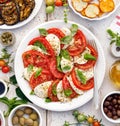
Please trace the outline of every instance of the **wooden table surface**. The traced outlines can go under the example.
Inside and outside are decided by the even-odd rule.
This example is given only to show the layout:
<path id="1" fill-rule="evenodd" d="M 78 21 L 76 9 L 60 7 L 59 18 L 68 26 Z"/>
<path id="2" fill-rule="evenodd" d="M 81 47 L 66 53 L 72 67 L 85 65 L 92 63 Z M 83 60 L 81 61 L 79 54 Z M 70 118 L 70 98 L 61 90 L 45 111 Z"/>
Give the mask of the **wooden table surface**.
<path id="1" fill-rule="evenodd" d="M 90 21 L 77 16 L 70 8 L 68 14 L 68 19 L 75 22 L 80 24 L 91 30 L 96 37 L 97 37 L 101 44 L 104 51 L 105 56 L 106 60 L 106 71 L 105 75 L 104 80 L 101 87 L 99 91 L 100 93 L 100 103 L 104 96 L 111 91 L 117 90 L 113 85 L 109 77 L 109 69 L 111 65 L 117 58 L 113 57 L 110 52 L 109 47 L 109 40 L 106 32 L 106 28 L 110 25 L 115 16 L 115 15 L 120 13 L 120 8 L 118 8 L 116 12 L 109 17 L 105 19 L 98 21 Z M 21 27 L 16 29 L 10 30 L 15 34 L 16 38 L 16 43 L 11 47 L 8 49 L 11 50 L 16 51 L 23 37 L 23 36 L 27 35 L 28 32 L 35 27 L 35 26 L 48 21 L 51 20 L 59 19 L 63 20 L 63 7 L 57 8 L 56 8 L 54 13 L 50 15 L 46 15 L 45 10 L 45 4 L 43 1 L 42 6 L 35 18 L 30 22 L 24 26 Z M 72 122 L 74 119 L 72 115 L 72 109 L 71 111 L 63 112 L 56 112 L 40 109 L 42 108 L 37 108 L 40 110 L 42 117 L 43 121 L 43 125 L 41 126 L 63 126 L 65 120 Z M 96 118 L 101 119 L 102 119 L 103 124 L 105 124 L 105 126 L 120 126 L 120 124 L 113 124 L 107 121 L 102 115 L 100 108 L 96 111 L 94 108 L 93 104 L 93 100 L 90 100 L 88 103 L 83 106 L 78 108 L 79 112 L 83 112 L 88 115 L 95 115 Z M 10 89 L 7 95 L 10 99 L 11 98 L 15 96 L 15 90 L 14 92 L 15 87 L 14 86 L 10 86 Z M 6 79 L 12 74 L 4 74 L 0 72 L 0 78 Z M 0 103 L 0 110 L 4 111 L 4 110 L 8 108 L 2 103 Z M 4 31 L 0 29 L 0 32 Z M 0 46 L 0 50 L 2 47 L 3 46 Z M 7 123 L 7 118 L 6 121 Z"/>

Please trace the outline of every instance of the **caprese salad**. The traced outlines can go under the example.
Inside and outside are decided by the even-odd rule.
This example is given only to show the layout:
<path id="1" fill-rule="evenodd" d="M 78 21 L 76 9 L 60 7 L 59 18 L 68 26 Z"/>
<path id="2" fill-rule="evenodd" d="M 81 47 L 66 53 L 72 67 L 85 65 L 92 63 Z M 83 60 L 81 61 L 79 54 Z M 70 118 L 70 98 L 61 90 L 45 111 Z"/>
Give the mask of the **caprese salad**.
<path id="1" fill-rule="evenodd" d="M 74 98 L 75 98 L 94 87 L 94 77 L 93 68 L 95 64 L 98 57 L 98 54 L 96 50 L 89 44 L 88 45 L 86 37 L 84 34 L 78 27 L 76 24 L 71 24 L 73 25 L 69 28 L 65 27 L 63 28 L 59 28 L 53 27 L 48 29 L 42 28 L 39 29 L 40 34 L 39 36 L 34 38 L 29 42 L 27 47 L 23 54 L 22 53 L 22 58 L 24 66 L 24 71 L 23 73 L 24 77 L 28 82 L 31 88 L 35 95 L 41 98 L 45 98 L 47 102 L 48 101 L 52 101 L 55 102 L 59 101 L 62 102 L 66 102 L 70 101 Z"/>

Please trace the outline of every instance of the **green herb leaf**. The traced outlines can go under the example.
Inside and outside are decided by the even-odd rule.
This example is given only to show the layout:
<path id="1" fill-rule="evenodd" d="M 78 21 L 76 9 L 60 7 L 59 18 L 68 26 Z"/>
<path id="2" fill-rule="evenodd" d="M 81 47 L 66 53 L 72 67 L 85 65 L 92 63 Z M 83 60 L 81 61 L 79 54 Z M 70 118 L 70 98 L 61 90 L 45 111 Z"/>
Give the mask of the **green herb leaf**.
<path id="1" fill-rule="evenodd" d="M 50 101 L 51 103 L 51 99 L 47 97 L 46 99 L 45 97 L 45 102 L 49 103 Z"/>
<path id="2" fill-rule="evenodd" d="M 86 84 L 87 81 L 86 78 L 81 71 L 77 69 L 76 71 L 77 75 L 77 76 L 80 80 L 82 83 L 82 84 Z"/>
<path id="3" fill-rule="evenodd" d="M 35 95 L 35 93 L 33 89 L 30 93 L 30 95 Z"/>
<path id="4" fill-rule="evenodd" d="M 36 78 L 41 74 L 42 70 L 42 68 L 40 68 L 35 72 L 35 76 L 34 77 Z"/>
<path id="5" fill-rule="evenodd" d="M 54 83 L 52 86 L 52 92 L 56 97 L 57 93 L 56 89 L 57 85 Z"/>
<path id="6" fill-rule="evenodd" d="M 69 65 L 65 66 L 61 69 L 64 71 L 67 71 L 71 69 L 71 66 L 67 66 Z"/>
<path id="7" fill-rule="evenodd" d="M 75 35 L 78 30 L 78 25 L 74 24 L 73 23 L 70 29 L 72 34 L 73 37 Z"/>
<path id="8" fill-rule="evenodd" d="M 46 48 L 45 47 L 40 41 L 36 41 L 34 44 L 34 46 L 36 46 L 40 48 L 45 52 L 47 52 Z"/>
<path id="9" fill-rule="evenodd" d="M 13 85 L 17 84 L 16 76 L 14 75 L 10 77 L 9 80 Z"/>
<path id="10" fill-rule="evenodd" d="M 69 97 L 72 93 L 72 90 L 71 89 L 68 89 L 64 90 L 64 92 L 65 96 Z"/>
<path id="11" fill-rule="evenodd" d="M 66 50 L 61 50 L 60 54 L 62 58 L 63 57 L 66 59 L 70 60 L 70 56 L 68 51 Z"/>
<path id="12" fill-rule="evenodd" d="M 61 65 L 60 66 L 61 57 L 59 56 L 56 57 L 57 63 L 57 70 L 61 72 L 62 72 Z"/>
<path id="13" fill-rule="evenodd" d="M 96 60 L 96 56 L 95 58 L 92 54 L 87 53 L 84 55 L 84 59 L 89 60 Z"/>
<path id="14" fill-rule="evenodd" d="M 61 43 L 64 44 L 68 44 L 72 41 L 72 37 L 73 36 L 70 35 L 66 36 L 62 38 L 61 39 Z"/>
<path id="15" fill-rule="evenodd" d="M 40 35 L 45 36 L 49 35 L 48 34 L 47 30 L 43 28 L 41 28 L 40 30 L 39 28 Z"/>
<path id="16" fill-rule="evenodd" d="M 33 70 L 33 65 L 31 64 L 27 67 L 27 71 L 30 72 Z"/>
<path id="17" fill-rule="evenodd" d="M 107 30 L 108 34 L 112 37 L 110 38 L 115 38 L 116 36 L 116 34 L 110 29 Z"/>

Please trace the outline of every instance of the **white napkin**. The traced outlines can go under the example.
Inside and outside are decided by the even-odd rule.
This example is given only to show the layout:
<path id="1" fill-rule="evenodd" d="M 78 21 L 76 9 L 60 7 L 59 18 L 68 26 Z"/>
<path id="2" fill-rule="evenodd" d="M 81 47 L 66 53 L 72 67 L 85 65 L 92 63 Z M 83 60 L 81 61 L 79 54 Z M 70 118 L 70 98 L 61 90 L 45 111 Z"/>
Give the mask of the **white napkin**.
<path id="1" fill-rule="evenodd" d="M 110 28 L 113 32 L 118 33 L 120 34 L 120 15 L 116 15 L 115 19 L 114 19 L 108 28 L 109 30 Z"/>

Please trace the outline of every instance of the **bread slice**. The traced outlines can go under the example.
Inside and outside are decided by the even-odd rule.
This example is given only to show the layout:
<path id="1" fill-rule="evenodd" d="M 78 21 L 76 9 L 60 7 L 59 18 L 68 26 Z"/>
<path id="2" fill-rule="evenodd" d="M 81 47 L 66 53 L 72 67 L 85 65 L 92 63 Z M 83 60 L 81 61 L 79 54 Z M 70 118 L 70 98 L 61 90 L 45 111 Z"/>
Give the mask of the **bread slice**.
<path id="1" fill-rule="evenodd" d="M 115 7 L 114 1 L 112 0 L 101 0 L 99 4 L 101 11 L 104 12 L 104 13 L 113 11 Z"/>
<path id="2" fill-rule="evenodd" d="M 85 15 L 90 18 L 94 18 L 98 16 L 100 12 L 99 6 L 97 4 L 93 3 L 92 3 L 90 4 L 89 4 L 85 10 Z"/>
<path id="3" fill-rule="evenodd" d="M 88 3 L 89 2 L 83 2 L 83 0 L 72 0 L 72 4 L 75 10 L 79 12 L 80 12 L 85 8 L 87 7 Z"/>

